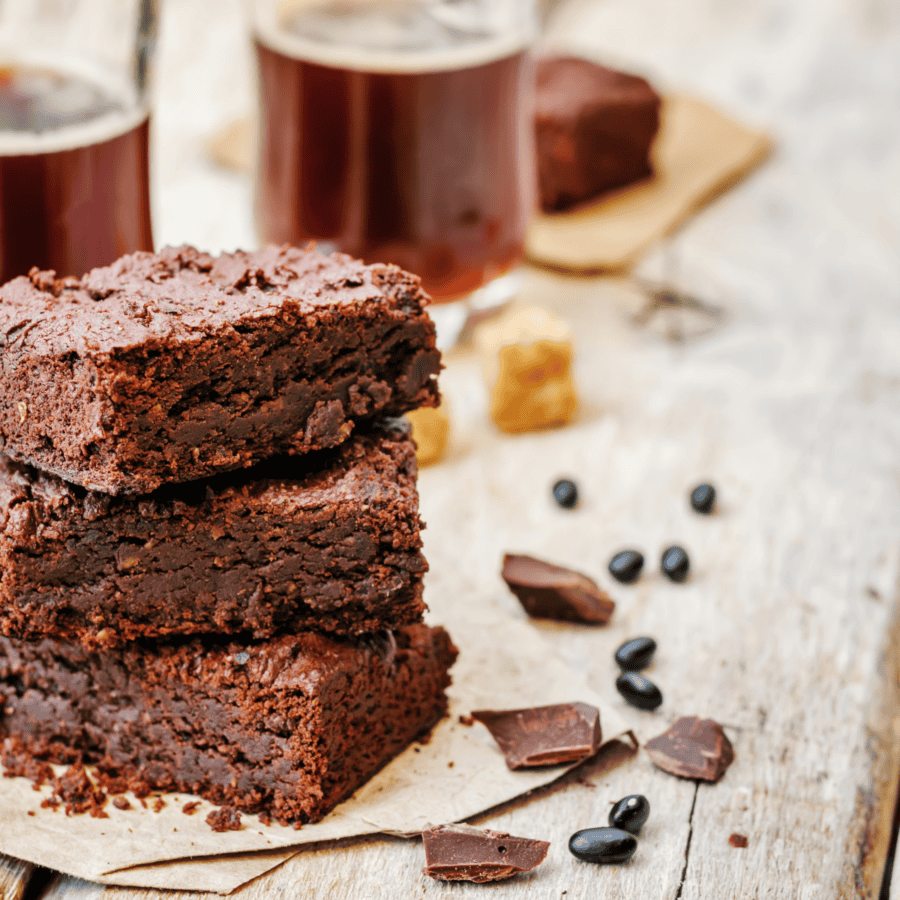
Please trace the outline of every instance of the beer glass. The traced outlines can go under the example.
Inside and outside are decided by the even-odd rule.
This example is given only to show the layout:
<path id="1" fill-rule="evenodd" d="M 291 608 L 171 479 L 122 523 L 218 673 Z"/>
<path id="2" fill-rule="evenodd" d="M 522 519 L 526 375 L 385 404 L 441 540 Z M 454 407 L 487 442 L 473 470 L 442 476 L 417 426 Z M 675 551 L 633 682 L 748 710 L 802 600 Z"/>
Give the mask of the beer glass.
<path id="1" fill-rule="evenodd" d="M 134 250 L 152 250 L 148 168 L 149 70 L 156 29 L 156 0 L 1 0 L 0 5 L 0 284 L 35 267 L 56 270 L 59 276 L 78 275 Z"/>
<path id="2" fill-rule="evenodd" d="M 505 277 L 522 257 L 526 229 L 536 198 L 531 100 L 534 76 L 529 50 L 538 28 L 536 0 L 250 0 L 258 69 L 260 116 L 255 218 L 262 242 L 305 244 L 312 239 L 371 262 L 391 262 L 419 275 L 435 301 L 455 300 L 492 284 L 495 300 L 512 285 Z"/>

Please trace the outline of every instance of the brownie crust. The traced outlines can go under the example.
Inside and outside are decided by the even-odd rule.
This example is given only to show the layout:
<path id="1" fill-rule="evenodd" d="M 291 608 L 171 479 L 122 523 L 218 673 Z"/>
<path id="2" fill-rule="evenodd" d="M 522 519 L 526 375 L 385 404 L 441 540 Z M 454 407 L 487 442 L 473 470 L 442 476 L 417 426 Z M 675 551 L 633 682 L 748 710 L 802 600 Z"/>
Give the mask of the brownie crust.
<path id="1" fill-rule="evenodd" d="M 659 126 L 661 99 L 651 85 L 641 77 L 613 70 L 581 58 L 564 56 L 541 59 L 537 68 L 536 132 L 541 208 L 547 212 L 563 210 L 612 189 L 625 186 L 652 174 L 650 150 Z"/>
<path id="2" fill-rule="evenodd" d="M 307 455 L 270 460 L 249 469 L 185 485 L 172 485 L 146 497 L 118 496 L 89 492 L 53 476 L 0 457 L 0 633 L 21 638 L 60 637 L 92 646 L 116 646 L 131 639 L 209 633 L 269 637 L 281 630 L 360 634 L 422 621 L 422 580 L 427 567 L 421 548 L 414 446 L 405 420 L 387 420 L 369 434 L 359 434 L 337 448 Z"/>
<path id="3" fill-rule="evenodd" d="M 216 643 L 201 639 L 146 648 L 136 643 L 121 650 L 91 652 L 75 644 L 48 640 L 27 643 L 0 637 L 0 734 L 15 750 L 49 762 L 95 764 L 139 795 L 149 790 L 182 791 L 249 813 L 259 813 L 286 825 L 317 821 L 446 713 L 450 669 L 457 652 L 445 630 L 416 625 L 351 642 L 310 634 L 283 636 L 261 643 Z"/>
<path id="4" fill-rule="evenodd" d="M 129 255 L 78 280 L 35 270 L 0 287 L 0 452 L 89 489 L 113 494 L 150 492 L 168 482 L 186 482 L 246 466 L 273 454 L 299 454 L 338 445 L 362 422 L 439 403 L 436 377 L 441 365 L 433 324 L 423 307 L 428 301 L 418 278 L 394 266 L 364 264 L 347 256 L 280 246 L 213 257 L 188 247 Z"/>

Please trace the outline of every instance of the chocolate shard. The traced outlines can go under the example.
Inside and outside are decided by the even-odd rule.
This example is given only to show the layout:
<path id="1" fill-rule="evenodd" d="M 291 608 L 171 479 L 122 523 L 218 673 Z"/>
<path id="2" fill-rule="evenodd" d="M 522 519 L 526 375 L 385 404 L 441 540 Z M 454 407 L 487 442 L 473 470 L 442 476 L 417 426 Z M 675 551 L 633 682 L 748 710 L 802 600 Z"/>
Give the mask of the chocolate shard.
<path id="1" fill-rule="evenodd" d="M 552 564 L 527 555 L 506 554 L 503 561 L 502 577 L 531 617 L 592 624 L 606 624 L 615 609 L 615 602 L 590 578 L 573 570 Z"/>
<path id="2" fill-rule="evenodd" d="M 596 754 L 602 742 L 602 733 L 598 708 L 588 704 L 574 702 L 545 706 L 501 711 L 487 710 L 472 711 L 472 716 L 486 726 L 504 754 L 509 770 L 577 762 Z"/>
<path id="3" fill-rule="evenodd" d="M 545 859 L 549 846 L 548 842 L 512 836 L 508 834 L 479 829 L 466 825 L 457 824 L 439 826 L 422 831 L 426 860 L 424 874 L 441 881 L 467 881 L 479 883 L 502 880 L 535 868 Z"/>
<path id="4" fill-rule="evenodd" d="M 719 780 L 734 759 L 734 750 L 721 725 L 711 719 L 701 719 L 695 716 L 680 717 L 667 731 L 647 742 L 645 748 L 655 765 L 667 772 L 677 776 L 714 782 Z"/>

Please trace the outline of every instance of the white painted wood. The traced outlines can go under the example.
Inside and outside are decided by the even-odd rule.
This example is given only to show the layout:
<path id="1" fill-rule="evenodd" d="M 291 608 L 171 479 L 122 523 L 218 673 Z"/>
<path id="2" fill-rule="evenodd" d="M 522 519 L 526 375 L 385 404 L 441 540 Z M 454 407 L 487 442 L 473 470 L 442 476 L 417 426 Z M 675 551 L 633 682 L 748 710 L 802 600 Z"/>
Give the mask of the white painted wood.
<path id="1" fill-rule="evenodd" d="M 898 583 L 900 576 L 900 141 L 900 8 L 888 0 L 625 0 L 575 1 L 556 18 L 556 32 L 650 72 L 668 84 L 693 89 L 774 130 L 780 145 L 770 165 L 706 211 L 642 267 L 725 307 L 725 324 L 701 339 L 672 344 L 663 324 L 631 325 L 641 299 L 626 283 L 528 271 L 523 300 L 544 305 L 574 324 L 583 407 L 577 424 L 559 431 L 510 438 L 490 428 L 477 361 L 467 350 L 451 355 L 443 381 L 455 421 L 450 455 L 420 475 L 434 619 L 442 603 L 515 605 L 497 576 L 504 550 L 531 551 L 599 577 L 620 603 L 608 629 L 537 625 L 561 657 L 589 676 L 647 739 L 680 714 L 709 714 L 726 724 L 738 758 L 719 786 L 695 785 L 657 772 L 643 753 L 586 786 L 578 783 L 508 806 L 490 826 L 553 841 L 548 861 L 531 876 L 489 889 L 493 898 L 786 898 L 878 897 L 900 764 Z M 158 140 L 162 193 L 160 234 L 184 236 L 216 250 L 248 241 L 250 183 L 208 169 L 199 155 L 200 128 L 177 118 L 191 107 L 186 89 L 176 97 L 174 68 L 164 78 Z M 302 854 L 237 894 L 244 900 L 315 896 L 347 898 L 445 897 L 448 889 L 421 878 L 421 846 L 393 839 L 374 839 Z M 646 793 L 654 807 L 632 864 L 605 868 L 577 863 L 564 848 L 571 830 L 604 822 L 610 803 L 633 790 Z M 628 709 L 615 695 L 612 651 L 624 637 L 654 634 L 661 644 L 651 675 L 665 691 L 665 704 L 653 715 Z M 233 115 L 231 54 L 199 42 L 189 72 L 210 104 L 196 114 L 209 129 Z M 185 54 L 187 37 L 207 8 L 205 0 L 168 0 L 165 52 Z M 612 552 L 630 545 L 646 551 L 649 571 L 634 587 L 611 586 L 604 567 Z M 690 551 L 695 574 L 687 585 L 670 585 L 655 573 L 660 551 L 677 541 Z M 708 477 L 720 487 L 721 510 L 709 519 L 692 514 L 685 499 L 690 486 Z M 553 507 L 548 487 L 564 473 L 577 478 L 584 502 L 572 513 Z M 180 900 L 188 895 L 97 889 L 89 898 Z M 52 898 L 84 898 L 85 885 L 61 879 Z M 453 897 L 484 896 L 484 887 L 459 886 Z M 215 33 L 231 49 L 235 32 L 220 22 Z M 728 845 L 732 831 L 748 836 L 746 850 Z"/>

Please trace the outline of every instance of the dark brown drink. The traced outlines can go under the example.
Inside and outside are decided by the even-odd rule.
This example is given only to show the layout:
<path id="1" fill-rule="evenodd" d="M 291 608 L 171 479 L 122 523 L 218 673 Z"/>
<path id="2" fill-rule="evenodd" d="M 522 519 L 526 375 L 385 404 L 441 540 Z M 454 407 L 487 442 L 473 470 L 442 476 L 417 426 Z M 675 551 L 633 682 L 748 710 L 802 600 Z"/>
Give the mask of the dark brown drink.
<path id="1" fill-rule="evenodd" d="M 146 113 L 138 113 L 79 75 L 26 67 L 0 68 L 0 284 L 35 267 L 56 270 L 59 275 L 80 275 L 94 267 L 109 264 L 124 253 L 152 249 L 149 191 L 148 143 L 149 127 Z"/>
<path id="2" fill-rule="evenodd" d="M 327 63 L 328 47 L 313 60 L 292 52 L 288 41 L 256 40 L 262 104 L 256 211 L 260 239 L 269 242 L 303 244 L 311 239 L 325 241 L 368 262 L 392 262 L 421 276 L 426 289 L 435 299 L 448 300 L 467 294 L 509 270 L 522 257 L 526 227 L 534 200 L 531 126 L 524 98 L 530 97 L 531 62 L 521 43 L 487 42 L 484 49 L 464 47 L 462 51 L 417 55 L 417 66 L 403 69 L 404 55 L 394 54 L 398 70 L 389 72 L 391 57 L 376 71 L 361 68 L 371 59 L 361 54 L 359 67 Z"/>

